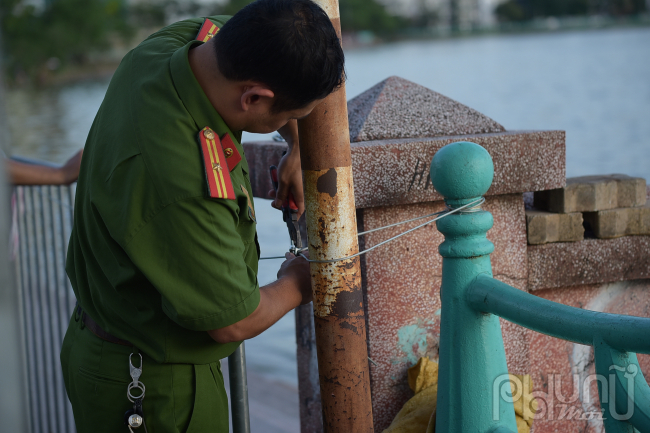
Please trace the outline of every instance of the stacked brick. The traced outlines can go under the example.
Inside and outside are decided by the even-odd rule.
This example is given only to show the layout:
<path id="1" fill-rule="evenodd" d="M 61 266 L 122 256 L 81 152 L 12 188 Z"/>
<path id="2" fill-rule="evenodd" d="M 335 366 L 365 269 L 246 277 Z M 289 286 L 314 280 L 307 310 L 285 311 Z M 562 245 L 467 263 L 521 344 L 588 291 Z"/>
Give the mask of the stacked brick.
<path id="1" fill-rule="evenodd" d="M 586 229 L 588 236 L 604 239 L 608 239 L 632 235 L 650 235 L 650 202 L 647 198 L 646 183 L 644 179 L 616 174 L 612 175 L 568 178 L 564 188 L 545 191 L 535 192 L 532 207 L 526 210 L 526 216 L 528 243 L 533 245 L 554 242 L 572 242 L 584 239 Z"/>

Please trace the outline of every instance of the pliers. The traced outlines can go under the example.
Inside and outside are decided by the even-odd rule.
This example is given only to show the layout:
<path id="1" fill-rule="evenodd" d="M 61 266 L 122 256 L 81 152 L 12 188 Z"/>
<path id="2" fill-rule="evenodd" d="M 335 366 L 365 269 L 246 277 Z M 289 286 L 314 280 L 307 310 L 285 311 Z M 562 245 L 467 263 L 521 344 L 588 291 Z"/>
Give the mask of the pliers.
<path id="1" fill-rule="evenodd" d="M 298 221 L 298 213 L 299 211 L 294 199 L 293 195 L 290 191 L 287 199 L 283 202 L 281 210 L 282 210 L 283 220 L 287 225 L 291 241 L 291 247 L 289 252 L 297 256 L 302 250 L 302 243 Z M 279 184 L 278 171 L 277 166 L 273 165 L 270 168 L 270 173 L 272 184 L 277 194 Z"/>

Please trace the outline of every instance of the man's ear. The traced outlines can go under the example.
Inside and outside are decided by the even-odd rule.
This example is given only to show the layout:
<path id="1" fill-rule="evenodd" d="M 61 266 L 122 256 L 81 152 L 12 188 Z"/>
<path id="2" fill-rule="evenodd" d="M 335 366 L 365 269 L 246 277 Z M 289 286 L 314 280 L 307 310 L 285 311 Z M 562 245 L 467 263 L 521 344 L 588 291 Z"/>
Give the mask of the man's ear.
<path id="1" fill-rule="evenodd" d="M 249 86 L 245 86 L 241 95 L 240 103 L 243 111 L 250 111 L 251 109 L 262 108 L 268 108 L 272 104 L 274 96 L 274 92 L 267 87 L 262 85 L 253 85 Z"/>

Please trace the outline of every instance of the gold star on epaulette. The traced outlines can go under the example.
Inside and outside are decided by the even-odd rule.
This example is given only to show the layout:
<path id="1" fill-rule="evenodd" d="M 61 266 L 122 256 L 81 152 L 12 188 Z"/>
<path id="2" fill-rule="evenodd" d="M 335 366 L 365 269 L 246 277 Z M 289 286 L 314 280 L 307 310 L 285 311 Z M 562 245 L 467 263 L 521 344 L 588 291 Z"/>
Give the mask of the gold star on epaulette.
<path id="1" fill-rule="evenodd" d="M 214 133 L 211 129 L 207 128 L 206 128 L 203 133 L 205 137 L 209 140 L 214 140 Z"/>

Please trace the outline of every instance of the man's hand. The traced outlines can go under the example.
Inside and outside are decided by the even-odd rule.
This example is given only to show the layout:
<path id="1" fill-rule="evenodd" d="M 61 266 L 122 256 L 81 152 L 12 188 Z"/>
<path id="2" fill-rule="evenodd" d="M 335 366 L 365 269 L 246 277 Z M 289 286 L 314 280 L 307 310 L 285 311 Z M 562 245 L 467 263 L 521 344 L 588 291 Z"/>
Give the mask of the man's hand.
<path id="1" fill-rule="evenodd" d="M 290 253 L 286 253 L 284 258 L 286 258 L 277 274 L 278 279 L 289 278 L 295 279 L 296 285 L 299 289 L 301 294 L 300 306 L 306 304 L 312 301 L 311 279 L 309 263 L 302 257 L 297 257 Z M 308 257 L 309 255 L 307 251 L 303 252 L 303 254 Z"/>
<path id="2" fill-rule="evenodd" d="M 277 193 L 273 190 L 269 191 L 269 197 L 276 199 L 272 202 L 272 206 L 277 209 L 281 209 L 283 203 L 288 197 L 290 191 L 293 195 L 295 202 L 298 207 L 298 218 L 303 213 L 305 208 L 299 145 L 298 142 L 298 129 L 296 120 L 290 120 L 287 124 L 278 130 L 287 143 L 289 148 L 287 152 L 282 158 L 278 166 L 278 175 L 279 185 Z"/>
<path id="3" fill-rule="evenodd" d="M 73 156 L 59 169 L 63 185 L 64 184 L 70 184 L 78 179 L 83 151 L 83 148 Z"/>

